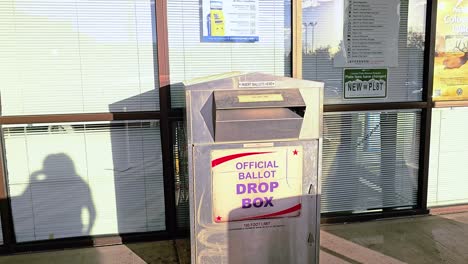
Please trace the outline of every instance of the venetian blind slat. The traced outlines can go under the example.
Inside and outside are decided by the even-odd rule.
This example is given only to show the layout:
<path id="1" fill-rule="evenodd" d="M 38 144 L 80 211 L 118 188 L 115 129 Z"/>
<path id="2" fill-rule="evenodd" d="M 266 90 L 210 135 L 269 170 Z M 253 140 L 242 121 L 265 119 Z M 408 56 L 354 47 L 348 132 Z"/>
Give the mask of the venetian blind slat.
<path id="1" fill-rule="evenodd" d="M 165 230 L 165 209 L 159 121 L 132 121 L 130 122 L 96 123 L 75 123 L 27 126 L 10 126 L 4 128 L 5 143 L 8 178 L 8 187 L 11 198 L 12 212 L 17 241 L 21 242 L 70 237 L 144 232 Z"/>
<path id="2" fill-rule="evenodd" d="M 468 170 L 465 165 L 468 161 L 468 139 L 465 134 L 468 128 L 468 107 L 461 107 L 459 108 L 438 108 L 432 110 L 431 144 L 429 168 L 428 197 L 428 206 L 442 206 L 460 204 L 464 204 L 468 202 L 468 194 L 467 192 L 468 180 L 467 176 Z"/>
<path id="3" fill-rule="evenodd" d="M 352 112 L 326 113 L 324 117 L 324 130 L 321 209 L 322 213 L 351 212 L 365 212 L 387 208 L 410 207 L 415 206 L 417 202 L 420 126 L 421 111 L 417 110 L 408 111 L 372 112 Z"/>
<path id="4" fill-rule="evenodd" d="M 2 115 L 24 115 L 109 112 L 154 111 L 159 110 L 157 67 L 154 52 L 156 43 L 153 13 L 154 3 L 149 0 L 112 0 L 108 1 L 98 0 L 87 1 L 83 0 L 6 0 L 0 2 L 0 55 L 1 59 L 0 64 L 0 87 L 2 95 Z M 124 101 L 128 104 L 115 108 L 115 103 Z"/>

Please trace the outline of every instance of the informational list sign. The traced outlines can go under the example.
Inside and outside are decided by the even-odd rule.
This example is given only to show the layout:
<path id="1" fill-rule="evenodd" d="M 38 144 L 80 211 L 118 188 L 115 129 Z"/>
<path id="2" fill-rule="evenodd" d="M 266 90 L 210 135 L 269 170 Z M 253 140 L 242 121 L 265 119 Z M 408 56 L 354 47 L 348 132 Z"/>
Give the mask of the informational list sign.
<path id="1" fill-rule="evenodd" d="M 439 0 L 438 3 L 437 17 L 435 55 L 434 62 L 433 95 L 434 101 L 451 100 L 468 100 L 468 0 L 463 1 L 457 0 Z"/>
<path id="2" fill-rule="evenodd" d="M 258 33 L 258 0 L 202 0 L 202 17 L 201 21 L 202 35 L 202 41 L 207 42 L 255 42 L 259 40 Z"/>
<path id="3" fill-rule="evenodd" d="M 385 98 L 387 95 L 387 69 L 344 69 L 344 98 L 347 99 L 372 98 Z"/>
<path id="4" fill-rule="evenodd" d="M 334 62 L 334 67 L 360 67 L 364 66 L 379 67 L 394 67 L 398 66 L 398 43 L 399 21 L 399 0 L 345 0 L 343 34 L 343 40 L 340 56 L 336 56 Z"/>
<path id="5" fill-rule="evenodd" d="M 290 146 L 286 147 L 255 148 L 215 150 L 211 152 L 213 207 L 213 222 L 237 221 L 260 219 L 299 216 L 301 208 L 303 152 L 302 146 Z"/>

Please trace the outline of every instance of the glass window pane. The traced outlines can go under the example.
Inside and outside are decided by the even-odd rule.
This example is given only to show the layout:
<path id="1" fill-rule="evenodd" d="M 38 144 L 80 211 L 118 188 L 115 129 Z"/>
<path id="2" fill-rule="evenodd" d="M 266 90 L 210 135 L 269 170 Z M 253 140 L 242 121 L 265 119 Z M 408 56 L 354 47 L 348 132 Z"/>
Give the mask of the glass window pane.
<path id="1" fill-rule="evenodd" d="M 11 199 L 12 212 L 17 242 L 81 236 L 165 230 L 165 210 L 159 122 L 155 121 L 134 121 L 114 123 L 93 123 L 79 124 L 75 123 L 29 126 L 12 126 L 4 127 L 4 133 L 8 179 L 8 188 Z"/>
<path id="2" fill-rule="evenodd" d="M 362 18 L 361 13 L 353 14 L 348 14 L 350 9 L 345 5 L 352 0 L 310 1 L 303 0 L 303 23 L 302 27 L 303 37 L 303 79 L 321 81 L 325 83 L 325 104 L 336 104 L 386 102 L 422 101 L 423 77 L 426 0 L 379 0 L 383 3 L 394 2 L 395 10 L 380 10 L 380 15 L 394 21 L 399 28 L 394 30 L 394 38 L 390 33 L 382 32 L 380 28 L 353 31 L 349 34 L 344 34 L 345 22 L 349 16 L 357 20 Z M 353 68 L 357 69 L 364 68 L 387 69 L 386 88 L 386 97 L 376 98 L 359 98 L 345 99 L 343 86 L 344 68 Z M 369 64 L 356 65 L 347 67 L 337 64 L 336 60 L 343 56 L 350 56 L 349 51 L 357 53 L 359 57 L 370 57 L 374 56 L 369 47 L 375 45 L 383 48 L 386 43 L 396 39 L 397 52 L 389 52 L 390 58 L 397 57 L 396 65 L 392 65 L 389 58 L 380 64 L 384 66 L 373 66 Z M 362 41 L 367 38 L 368 47 L 357 45 L 350 48 L 344 43 L 352 43 L 352 41 Z M 359 12 L 365 12 L 365 7 L 355 8 Z M 374 3 L 379 1 L 360 1 L 360 3 Z M 374 37 L 372 32 L 377 32 Z M 370 11 L 374 12 L 371 6 Z M 379 23 L 374 21 L 369 23 Z"/>
<path id="3" fill-rule="evenodd" d="M 341 212 L 353 213 L 364 212 L 385 208 L 412 207 L 416 205 L 417 201 L 419 157 L 420 123 L 421 114 L 419 110 L 387 112 L 353 112 L 325 113 L 324 120 L 323 163 L 321 208 L 322 213 Z"/>
<path id="4" fill-rule="evenodd" d="M 257 71 L 282 76 L 287 76 L 291 74 L 290 60 L 291 42 L 291 1 L 277 0 L 244 1 L 251 6 L 245 6 L 245 2 L 228 5 L 231 1 L 224 1 L 223 10 L 217 10 L 213 5 L 213 12 L 223 12 L 225 30 L 225 34 L 247 34 L 244 29 L 243 23 L 248 23 L 247 25 L 254 32 L 251 36 L 257 36 L 258 40 L 254 39 L 249 41 L 223 39 L 215 41 L 206 40 L 202 37 L 207 34 L 207 21 L 204 14 L 210 15 L 211 2 L 220 2 L 222 1 L 198 0 L 176 0 L 168 2 L 169 59 L 170 63 L 170 76 L 172 84 L 171 99 L 173 107 L 183 107 L 185 99 L 181 82 L 195 78 L 235 71 L 248 72 Z M 240 8 L 248 8 L 248 11 Z M 254 3 L 258 3 L 257 7 Z"/>
<path id="5" fill-rule="evenodd" d="M 159 109 L 157 69 L 155 51 L 156 43 L 154 17 L 154 1 L 148 0 L 110 1 L 94 0 L 38 0 L 34 1 L 2 0 L 0 4 L 0 64 L 0 88 L 2 96 L 2 115 L 28 115 L 66 113 L 83 113 L 110 112 L 110 105 L 131 97 L 136 99 L 121 108 L 111 110 L 120 112 L 139 111 L 155 111 Z"/>

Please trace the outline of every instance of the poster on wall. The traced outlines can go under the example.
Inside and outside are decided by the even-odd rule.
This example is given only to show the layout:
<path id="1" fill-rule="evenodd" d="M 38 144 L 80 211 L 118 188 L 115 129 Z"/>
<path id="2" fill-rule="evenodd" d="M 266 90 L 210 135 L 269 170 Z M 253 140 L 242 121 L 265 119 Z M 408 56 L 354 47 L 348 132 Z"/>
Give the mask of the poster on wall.
<path id="1" fill-rule="evenodd" d="M 434 65 L 433 92 L 433 99 L 436 101 L 451 100 L 468 100 L 468 0 L 438 0 L 435 52 Z"/>
<path id="2" fill-rule="evenodd" d="M 344 69 L 344 79 L 343 83 L 344 99 L 350 99 L 373 98 L 386 98 L 387 94 L 387 69 Z"/>
<path id="3" fill-rule="evenodd" d="M 399 0 L 344 0 L 343 41 L 340 46 L 340 53 L 334 58 L 334 67 L 394 67 L 398 66 L 398 44 L 399 22 Z"/>
<path id="4" fill-rule="evenodd" d="M 255 42 L 259 41 L 258 30 L 258 0 L 202 0 L 202 17 L 201 22 L 202 42 Z"/>

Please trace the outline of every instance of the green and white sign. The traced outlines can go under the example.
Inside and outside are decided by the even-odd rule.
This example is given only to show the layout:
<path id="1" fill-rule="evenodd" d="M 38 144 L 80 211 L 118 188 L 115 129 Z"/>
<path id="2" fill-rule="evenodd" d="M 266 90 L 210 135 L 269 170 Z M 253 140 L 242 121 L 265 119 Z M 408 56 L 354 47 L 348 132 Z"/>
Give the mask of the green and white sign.
<path id="1" fill-rule="evenodd" d="M 344 69 L 344 98 L 347 99 L 374 98 L 385 98 L 387 95 L 387 77 L 388 69 Z"/>

